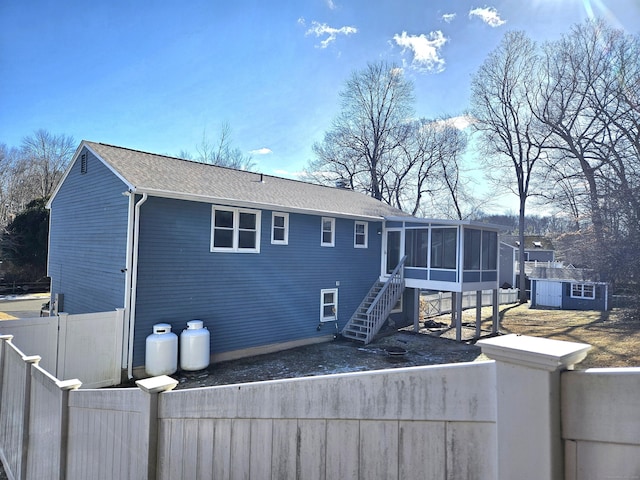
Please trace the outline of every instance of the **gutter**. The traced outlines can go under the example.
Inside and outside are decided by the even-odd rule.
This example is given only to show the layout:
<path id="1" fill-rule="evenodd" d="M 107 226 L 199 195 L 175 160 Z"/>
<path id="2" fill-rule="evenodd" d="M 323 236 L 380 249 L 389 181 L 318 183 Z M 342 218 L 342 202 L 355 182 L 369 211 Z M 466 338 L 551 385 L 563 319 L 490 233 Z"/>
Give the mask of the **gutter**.
<path id="1" fill-rule="evenodd" d="M 315 210 L 311 208 L 299 207 L 268 203 L 257 201 L 244 201 L 232 198 L 218 197 L 213 197 L 208 195 L 190 194 L 176 192 L 165 190 L 146 188 L 136 188 L 136 192 L 140 194 L 144 192 L 148 195 L 171 199 L 197 202 L 215 205 L 222 205 L 253 209 L 268 210 L 279 212 L 298 213 L 339 218 L 372 221 L 381 221 L 385 218 L 383 214 L 351 214 L 337 211 L 325 210 Z M 412 217 L 395 217 L 393 218 L 413 218 Z"/>
<path id="2" fill-rule="evenodd" d="M 131 251 L 128 257 L 128 279 L 129 289 L 127 293 L 125 308 L 128 304 L 128 316 L 127 323 L 129 331 L 128 347 L 127 352 L 127 370 L 128 380 L 133 378 L 132 368 L 134 335 L 137 284 L 139 240 L 140 215 L 140 207 L 146 202 L 148 195 L 144 192 L 141 199 L 136 203 L 132 199 L 130 206 L 136 205 L 133 208 L 133 229 L 132 238 L 129 243 L 131 247 Z M 136 197 L 132 193 L 131 198 Z"/>

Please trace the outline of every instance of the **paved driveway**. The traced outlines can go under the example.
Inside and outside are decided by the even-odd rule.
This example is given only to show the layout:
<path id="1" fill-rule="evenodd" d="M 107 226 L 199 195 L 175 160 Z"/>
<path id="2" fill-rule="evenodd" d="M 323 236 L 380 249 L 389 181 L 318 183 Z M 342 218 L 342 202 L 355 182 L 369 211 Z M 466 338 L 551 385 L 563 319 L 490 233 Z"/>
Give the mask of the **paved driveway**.
<path id="1" fill-rule="evenodd" d="M 39 317 L 42 304 L 48 301 L 49 296 L 38 294 L 36 295 L 19 297 L 11 296 L 0 296 L 0 320 L 7 320 L 19 318 L 28 318 Z"/>

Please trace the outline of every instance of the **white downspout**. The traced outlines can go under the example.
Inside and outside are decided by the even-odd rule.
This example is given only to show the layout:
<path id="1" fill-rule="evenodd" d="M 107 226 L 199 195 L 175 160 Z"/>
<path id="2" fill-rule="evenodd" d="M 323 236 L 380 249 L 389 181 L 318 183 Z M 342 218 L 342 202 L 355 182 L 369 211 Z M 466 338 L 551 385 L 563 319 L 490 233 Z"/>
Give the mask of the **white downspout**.
<path id="1" fill-rule="evenodd" d="M 125 315 L 123 325 L 122 338 L 121 369 L 127 368 L 129 329 L 130 313 L 130 297 L 132 278 L 132 271 L 133 267 L 132 263 L 134 219 L 135 196 L 129 190 L 122 194 L 128 197 L 129 201 L 128 206 L 128 216 L 126 248 L 126 256 L 124 274 L 125 272 L 125 281 L 124 298 L 123 302 Z"/>
<path id="2" fill-rule="evenodd" d="M 137 286 L 138 262 L 139 240 L 139 217 L 140 208 L 146 201 L 148 197 L 146 193 L 143 193 L 141 200 L 135 204 L 134 223 L 133 246 L 131 265 L 131 283 L 129 303 L 129 317 L 128 321 L 129 329 L 128 357 L 127 364 L 128 379 L 133 379 L 132 369 L 134 332 L 135 322 L 136 298 Z"/>

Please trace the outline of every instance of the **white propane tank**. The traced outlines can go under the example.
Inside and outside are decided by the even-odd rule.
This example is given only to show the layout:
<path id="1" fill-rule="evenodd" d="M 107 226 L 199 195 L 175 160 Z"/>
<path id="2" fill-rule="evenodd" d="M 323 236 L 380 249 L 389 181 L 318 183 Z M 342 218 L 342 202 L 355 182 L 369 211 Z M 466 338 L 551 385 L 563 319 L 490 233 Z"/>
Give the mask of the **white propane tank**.
<path id="1" fill-rule="evenodd" d="M 147 374 L 151 376 L 170 375 L 177 371 L 178 348 L 178 338 L 176 334 L 171 332 L 171 324 L 161 323 L 153 325 L 153 333 L 146 338 L 145 361 L 145 370 Z"/>
<path id="2" fill-rule="evenodd" d="M 210 334 L 207 328 L 203 328 L 203 320 L 192 320 L 187 322 L 187 329 L 183 330 L 180 335 L 180 369 L 188 371 L 195 371 L 204 369 L 208 367 L 210 362 Z"/>

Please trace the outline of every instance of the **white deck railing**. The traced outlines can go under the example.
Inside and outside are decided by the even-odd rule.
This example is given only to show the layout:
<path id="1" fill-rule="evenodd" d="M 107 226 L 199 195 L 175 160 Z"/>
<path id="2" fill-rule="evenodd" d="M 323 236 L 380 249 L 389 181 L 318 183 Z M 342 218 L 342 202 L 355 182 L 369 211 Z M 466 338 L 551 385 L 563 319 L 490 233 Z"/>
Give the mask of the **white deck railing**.
<path id="1" fill-rule="evenodd" d="M 452 297 L 452 292 L 440 292 L 433 294 L 422 294 L 421 297 L 423 308 L 420 315 L 427 318 L 451 312 L 453 308 Z M 500 305 L 514 303 L 518 302 L 518 289 L 498 289 L 498 302 Z M 474 290 L 469 292 L 462 292 L 462 309 L 477 308 L 477 295 Z M 493 303 L 493 293 L 490 289 L 482 292 L 482 306 L 491 306 Z"/>

